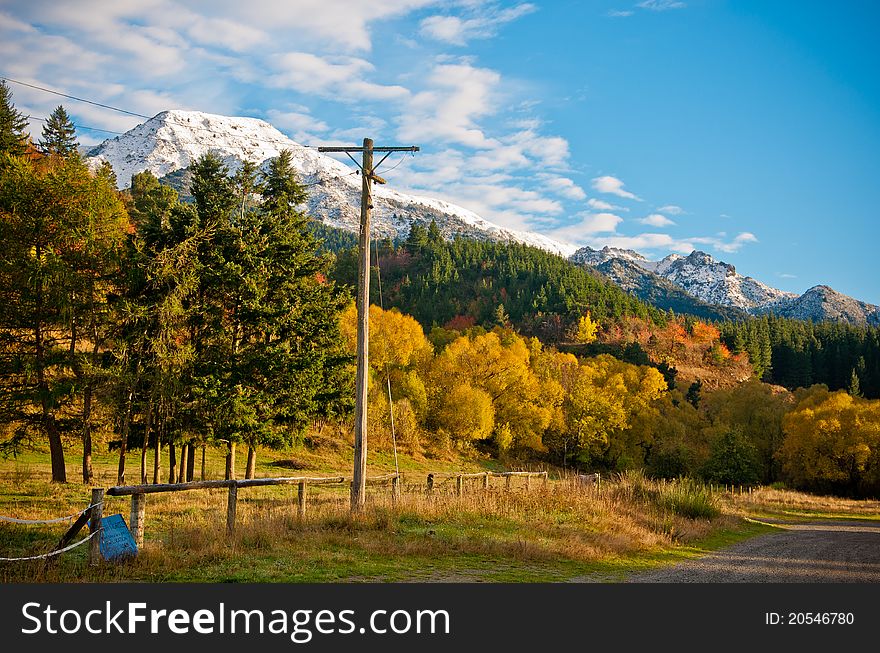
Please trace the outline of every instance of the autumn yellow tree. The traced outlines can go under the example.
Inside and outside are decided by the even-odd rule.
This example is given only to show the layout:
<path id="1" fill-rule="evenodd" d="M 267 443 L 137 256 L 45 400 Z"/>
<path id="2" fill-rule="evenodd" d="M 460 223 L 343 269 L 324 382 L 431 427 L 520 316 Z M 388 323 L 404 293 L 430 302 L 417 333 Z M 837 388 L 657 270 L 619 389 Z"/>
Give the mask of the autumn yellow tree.
<path id="1" fill-rule="evenodd" d="M 597 339 L 598 324 L 591 319 L 590 311 L 587 311 L 584 315 L 580 317 L 577 324 L 576 341 L 582 344 L 588 344 L 593 342 Z"/>
<path id="2" fill-rule="evenodd" d="M 432 368 L 432 383 L 433 405 L 441 406 L 443 397 L 459 385 L 466 385 L 484 391 L 491 400 L 494 408 L 496 424 L 506 424 L 512 435 L 512 446 L 537 450 L 543 450 L 543 435 L 562 403 L 562 388 L 557 382 L 542 383 L 530 366 L 531 354 L 528 343 L 521 337 L 507 330 L 497 329 L 491 332 L 473 337 L 463 336 L 450 343 L 436 359 Z M 443 428 L 437 416 L 442 414 L 435 409 L 434 419 L 438 428 Z"/>
<path id="3" fill-rule="evenodd" d="M 793 407 L 793 399 L 791 393 L 781 388 L 769 385 L 753 379 L 726 389 L 720 389 L 704 395 L 702 406 L 716 434 L 720 435 L 735 429 L 739 432 L 755 447 L 761 467 L 761 481 L 765 483 L 776 481 L 778 471 L 775 456 L 783 441 L 783 419 L 787 411 Z"/>
<path id="4" fill-rule="evenodd" d="M 797 393 L 798 404 L 785 418 L 783 423 L 784 439 L 779 455 L 785 479 L 797 488 L 859 496 L 873 495 L 880 491 L 880 401 L 860 399 L 841 391 L 831 393 L 825 386 L 815 386 Z"/>
<path id="5" fill-rule="evenodd" d="M 581 464 L 595 464 L 620 469 L 642 463 L 651 438 L 652 425 L 657 413 L 656 403 L 666 392 L 667 386 L 663 377 L 655 368 L 629 364 L 607 355 L 584 360 L 573 376 L 562 358 L 555 362 L 555 369 L 565 373 L 564 429 L 554 437 L 557 454 L 561 443 L 566 456 L 571 451 Z"/>
<path id="6" fill-rule="evenodd" d="M 460 445 L 487 438 L 492 434 L 495 424 L 494 418 L 495 412 L 491 397 L 483 390 L 474 388 L 467 384 L 456 386 L 442 396 L 437 409 L 436 419 L 441 429 L 447 433 L 454 442 Z"/>
<path id="7" fill-rule="evenodd" d="M 373 417 L 369 420 L 371 440 L 382 446 L 391 445 L 392 420 L 396 418 L 395 427 L 399 426 L 409 449 L 415 451 L 420 449 L 418 434 L 427 412 L 427 393 L 424 376 L 433 358 L 433 349 L 417 320 L 394 309 L 386 311 L 374 304 L 369 311 L 370 327 L 369 344 L 370 381 L 368 395 L 368 413 Z M 357 314 L 355 305 L 351 304 L 340 316 L 340 332 L 350 353 L 356 352 Z M 388 396 L 389 382 L 392 396 L 392 406 Z"/>

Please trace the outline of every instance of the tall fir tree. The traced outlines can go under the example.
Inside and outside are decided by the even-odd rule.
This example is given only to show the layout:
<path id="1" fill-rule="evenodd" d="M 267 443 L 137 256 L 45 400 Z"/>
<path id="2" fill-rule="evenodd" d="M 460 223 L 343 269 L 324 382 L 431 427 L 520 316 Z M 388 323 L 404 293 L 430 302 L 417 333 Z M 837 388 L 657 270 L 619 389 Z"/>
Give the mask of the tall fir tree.
<path id="1" fill-rule="evenodd" d="M 59 105 L 49 116 L 44 125 L 39 143 L 41 149 L 44 153 L 57 155 L 66 158 L 77 154 L 77 142 L 74 126 L 63 106 Z"/>
<path id="2" fill-rule="evenodd" d="M 26 152 L 27 142 L 27 137 L 24 131 L 27 125 L 27 118 L 20 112 L 16 110 L 12 98 L 12 92 L 4 81 L 0 81 L 0 154 L 7 153 L 18 157 Z"/>
<path id="3" fill-rule="evenodd" d="M 103 349 L 101 339 L 107 326 L 106 272 L 109 252 L 125 233 L 125 217 L 122 205 L 103 177 L 93 176 L 79 158 L 32 160 L 4 155 L 0 171 L 0 257 L 0 347 L 4 355 L 0 359 L 0 421 L 12 425 L 17 439 L 46 438 L 49 442 L 53 481 L 66 482 L 62 435 L 79 429 L 86 445 L 91 434 L 92 414 L 86 405 L 94 391 L 99 374 L 96 363 Z M 80 394 L 82 412 L 76 411 L 71 399 Z"/>

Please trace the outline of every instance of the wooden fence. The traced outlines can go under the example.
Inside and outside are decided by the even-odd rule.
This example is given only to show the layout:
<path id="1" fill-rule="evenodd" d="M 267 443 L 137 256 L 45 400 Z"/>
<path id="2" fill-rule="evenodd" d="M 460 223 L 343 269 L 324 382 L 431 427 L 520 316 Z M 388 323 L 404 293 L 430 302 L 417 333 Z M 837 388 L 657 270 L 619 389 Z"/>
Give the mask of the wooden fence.
<path id="1" fill-rule="evenodd" d="M 106 496 L 131 496 L 131 507 L 129 528 L 138 548 L 143 547 L 146 515 L 146 494 L 222 488 L 226 488 L 228 492 L 227 503 L 226 528 L 227 536 L 234 536 L 239 489 L 275 485 L 294 485 L 298 487 L 296 506 L 298 518 L 304 518 L 306 511 L 308 486 L 336 486 L 350 484 L 351 478 L 343 476 L 325 477 L 292 477 L 197 481 L 181 483 L 116 486 L 106 490 Z M 511 480 L 515 478 L 525 478 L 525 490 L 531 489 L 532 479 L 541 479 L 543 487 L 547 485 L 548 475 L 547 471 L 537 472 L 515 471 L 509 472 L 450 473 L 432 473 L 427 475 L 426 490 L 433 494 L 435 487 L 435 478 L 442 477 L 455 480 L 455 496 L 463 496 L 466 480 L 481 479 L 481 488 L 489 490 L 491 478 L 505 478 L 505 490 L 511 490 Z M 367 485 L 390 485 L 392 502 L 396 504 L 400 498 L 402 474 L 393 473 L 385 475 L 367 478 Z M 92 503 L 99 506 L 91 512 L 92 523 L 100 524 L 101 514 L 100 507 L 105 493 L 104 489 L 93 489 Z M 92 557 L 97 560 L 99 538 L 94 538 Z"/>
<path id="2" fill-rule="evenodd" d="M 277 485 L 298 485 L 297 514 L 301 518 L 305 515 L 308 486 L 327 485 L 342 485 L 350 483 L 350 479 L 343 476 L 331 477 L 291 477 L 232 480 L 214 480 L 167 484 L 153 484 L 130 486 L 117 486 L 109 488 L 105 493 L 109 496 L 131 496 L 131 508 L 129 528 L 139 548 L 143 545 L 145 522 L 146 495 L 151 493 L 174 492 L 204 489 L 228 488 L 227 507 L 227 535 L 232 536 L 235 530 L 238 490 L 244 488 Z M 400 474 L 389 474 L 366 479 L 368 484 L 391 484 L 392 501 L 396 502 L 400 495 Z M 95 490 L 103 494 L 104 490 Z"/>
<path id="3" fill-rule="evenodd" d="M 505 489 L 509 491 L 511 487 L 511 479 L 518 477 L 525 478 L 525 490 L 531 490 L 531 478 L 542 478 L 542 486 L 546 486 L 548 479 L 548 472 L 513 471 L 511 472 L 448 473 L 428 473 L 426 485 L 429 493 L 434 491 L 437 478 L 443 477 L 455 480 L 455 495 L 461 497 L 464 492 L 464 480 L 481 479 L 483 489 L 490 489 L 490 478 L 505 478 Z"/>

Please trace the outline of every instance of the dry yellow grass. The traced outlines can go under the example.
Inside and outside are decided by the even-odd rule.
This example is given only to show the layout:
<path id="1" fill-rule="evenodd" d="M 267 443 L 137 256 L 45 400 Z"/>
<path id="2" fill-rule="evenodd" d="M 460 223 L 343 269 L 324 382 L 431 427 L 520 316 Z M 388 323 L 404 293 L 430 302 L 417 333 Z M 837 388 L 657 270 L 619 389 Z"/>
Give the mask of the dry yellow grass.
<path id="1" fill-rule="evenodd" d="M 508 492 L 497 479 L 488 492 L 474 485 L 460 498 L 443 484 L 431 495 L 421 490 L 405 492 L 395 506 L 387 488 L 371 488 L 366 511 L 354 517 L 348 513 L 348 496 L 341 488 L 313 488 L 304 520 L 296 517 L 295 488 L 289 486 L 240 489 L 236 535 L 229 541 L 225 536 L 226 491 L 208 490 L 147 495 L 146 543 L 142 554 L 135 561 L 86 573 L 84 553 L 68 554 L 56 564 L 22 563 L 0 565 L 0 581 L 71 581 L 93 579 L 112 580 L 296 580 L 418 579 L 437 572 L 447 576 L 466 568 L 529 569 L 538 576 L 559 565 L 579 565 L 665 549 L 706 536 L 718 528 L 734 526 L 730 519 L 690 520 L 620 490 L 620 485 L 605 484 L 600 493 L 560 479 L 527 491 L 521 479 Z M 34 540 L 23 535 L 25 527 L 4 530 L 3 547 L 52 549 L 52 538 Z M 18 488 L 19 509 L 48 487 L 42 482 L 29 480 Z M 128 513 L 128 499 L 108 497 L 105 514 Z M 66 505 L 62 490 L 50 503 Z"/>
<path id="2" fill-rule="evenodd" d="M 726 496 L 732 512 L 745 515 L 761 515 L 797 518 L 803 517 L 862 518 L 880 519 L 880 501 L 867 499 L 859 500 L 809 494 L 792 490 L 761 487 L 750 492 L 732 493 Z"/>

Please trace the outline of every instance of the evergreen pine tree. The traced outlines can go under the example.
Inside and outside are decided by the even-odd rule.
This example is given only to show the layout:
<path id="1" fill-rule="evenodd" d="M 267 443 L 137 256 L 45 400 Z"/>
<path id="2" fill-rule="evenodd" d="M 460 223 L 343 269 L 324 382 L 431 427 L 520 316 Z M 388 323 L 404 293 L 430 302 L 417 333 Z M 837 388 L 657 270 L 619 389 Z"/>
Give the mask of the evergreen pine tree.
<path id="1" fill-rule="evenodd" d="M 443 242 L 442 234 L 435 220 L 432 219 L 427 232 L 427 241 L 433 244 L 438 244 Z"/>
<path id="2" fill-rule="evenodd" d="M 851 378 L 847 390 L 850 395 L 854 397 L 861 397 L 860 381 L 859 376 L 855 368 L 851 371 Z"/>
<path id="3" fill-rule="evenodd" d="M 53 154 L 65 157 L 77 155 L 77 144 L 74 126 L 63 106 L 59 105 L 50 115 L 45 124 L 42 131 L 42 136 L 39 142 L 41 150 L 47 154 Z"/>
<path id="4" fill-rule="evenodd" d="M 27 119 L 22 113 L 16 110 L 12 101 L 12 92 L 4 81 L 0 81 L 0 154 L 8 153 L 14 156 L 21 156 L 26 150 L 27 137 L 24 132 L 27 125 Z"/>

